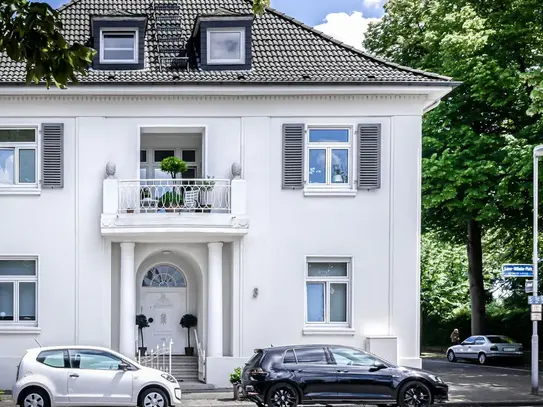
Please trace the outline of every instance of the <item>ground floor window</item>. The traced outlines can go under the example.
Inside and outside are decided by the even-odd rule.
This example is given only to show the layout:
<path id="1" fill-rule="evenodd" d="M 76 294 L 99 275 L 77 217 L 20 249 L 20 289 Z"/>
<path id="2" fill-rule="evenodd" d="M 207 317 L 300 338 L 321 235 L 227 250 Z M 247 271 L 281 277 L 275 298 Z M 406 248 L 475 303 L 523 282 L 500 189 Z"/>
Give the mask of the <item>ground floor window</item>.
<path id="1" fill-rule="evenodd" d="M 37 259 L 0 258 L 0 326 L 8 324 L 29 325 L 36 325 L 37 321 Z"/>
<path id="2" fill-rule="evenodd" d="M 349 326 L 351 311 L 350 307 L 351 289 L 351 263 L 350 259 L 320 258 L 307 258 L 306 283 L 306 324 L 315 325 L 321 325 L 325 324 L 337 326 Z"/>

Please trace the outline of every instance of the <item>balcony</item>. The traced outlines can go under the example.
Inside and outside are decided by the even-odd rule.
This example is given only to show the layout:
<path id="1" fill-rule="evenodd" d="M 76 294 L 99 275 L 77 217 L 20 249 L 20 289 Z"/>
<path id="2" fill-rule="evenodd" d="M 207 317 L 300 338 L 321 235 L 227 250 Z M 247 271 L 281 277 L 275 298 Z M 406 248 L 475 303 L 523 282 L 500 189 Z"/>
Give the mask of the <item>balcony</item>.
<path id="1" fill-rule="evenodd" d="M 167 238 L 179 238 L 215 235 L 230 236 L 245 235 L 248 231 L 248 220 L 246 214 L 246 183 L 239 176 L 239 172 L 235 172 L 233 179 L 140 179 L 120 180 L 115 178 L 113 166 L 109 164 L 108 176 L 103 182 L 103 208 L 101 218 L 101 235 L 113 238 L 118 237 L 122 240 L 129 238 L 143 237 L 146 242 L 153 236 L 158 239 Z"/>

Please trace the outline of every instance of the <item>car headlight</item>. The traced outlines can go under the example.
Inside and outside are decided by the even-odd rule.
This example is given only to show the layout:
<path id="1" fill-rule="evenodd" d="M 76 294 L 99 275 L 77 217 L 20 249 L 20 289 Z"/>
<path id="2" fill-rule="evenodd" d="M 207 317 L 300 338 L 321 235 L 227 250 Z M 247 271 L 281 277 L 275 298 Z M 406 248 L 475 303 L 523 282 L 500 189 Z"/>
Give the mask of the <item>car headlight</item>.
<path id="1" fill-rule="evenodd" d="M 444 382 L 439 376 L 433 375 L 429 375 L 430 379 L 437 383 L 444 383 Z"/>
<path id="2" fill-rule="evenodd" d="M 160 375 L 168 381 L 175 384 L 177 383 L 177 381 L 172 375 L 165 373 L 164 373 Z"/>

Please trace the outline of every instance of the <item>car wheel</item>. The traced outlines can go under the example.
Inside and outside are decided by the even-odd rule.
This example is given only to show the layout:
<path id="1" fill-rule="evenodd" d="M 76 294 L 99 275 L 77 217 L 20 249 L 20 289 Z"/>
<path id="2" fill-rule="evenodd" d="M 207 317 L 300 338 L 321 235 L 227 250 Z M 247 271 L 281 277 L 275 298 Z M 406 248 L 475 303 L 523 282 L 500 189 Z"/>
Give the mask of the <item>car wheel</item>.
<path id="1" fill-rule="evenodd" d="M 22 407 L 50 407 L 50 402 L 49 397 L 46 391 L 42 389 L 34 387 L 24 391 L 20 397 L 20 401 L 19 405 Z"/>
<path id="2" fill-rule="evenodd" d="M 487 359 L 487 357 L 485 353 L 480 353 L 478 356 L 478 361 L 480 365 L 484 365 L 486 363 Z"/>
<path id="3" fill-rule="evenodd" d="M 141 407 L 168 407 L 169 403 L 164 391 L 158 388 L 150 388 L 142 392 L 140 396 L 138 406 Z"/>
<path id="4" fill-rule="evenodd" d="M 267 395 L 266 400 L 266 404 L 270 407 L 296 407 L 298 404 L 298 394 L 296 390 L 292 385 L 285 383 L 278 383 L 270 388 Z"/>
<path id="5" fill-rule="evenodd" d="M 449 362 L 453 363 L 457 361 L 454 351 L 450 350 L 447 354 L 447 358 Z"/>
<path id="6" fill-rule="evenodd" d="M 429 407 L 432 403 L 432 396 L 429 388 L 424 383 L 417 381 L 411 381 L 402 386 L 399 392 L 398 399 L 398 405 L 401 407 Z"/>

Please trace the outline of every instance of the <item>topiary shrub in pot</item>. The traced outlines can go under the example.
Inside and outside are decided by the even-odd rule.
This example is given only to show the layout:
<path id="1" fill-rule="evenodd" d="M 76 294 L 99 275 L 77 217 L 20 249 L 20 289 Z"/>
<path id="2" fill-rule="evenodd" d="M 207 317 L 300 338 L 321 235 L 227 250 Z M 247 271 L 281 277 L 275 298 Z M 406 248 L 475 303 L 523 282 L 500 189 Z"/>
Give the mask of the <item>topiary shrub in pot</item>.
<path id="1" fill-rule="evenodd" d="M 187 347 L 185 347 L 185 355 L 188 356 L 193 356 L 194 354 L 194 348 L 190 346 L 190 329 L 196 327 L 197 325 L 197 317 L 191 314 L 185 314 L 182 318 L 180 322 L 180 323 L 182 327 L 187 329 Z"/>
<path id="2" fill-rule="evenodd" d="M 136 315 L 136 325 L 138 328 L 139 335 L 141 340 L 141 345 L 138 349 L 141 355 L 145 355 L 147 351 L 147 347 L 144 346 L 144 344 L 143 329 L 149 327 L 149 324 L 147 318 L 144 314 L 138 314 L 140 315 Z"/>

